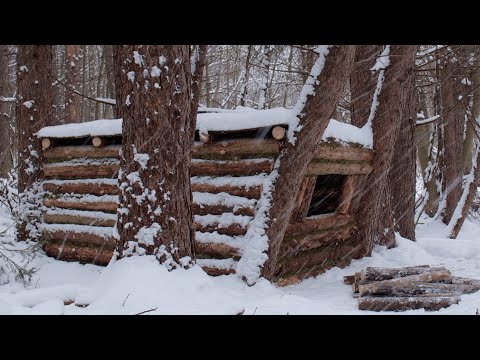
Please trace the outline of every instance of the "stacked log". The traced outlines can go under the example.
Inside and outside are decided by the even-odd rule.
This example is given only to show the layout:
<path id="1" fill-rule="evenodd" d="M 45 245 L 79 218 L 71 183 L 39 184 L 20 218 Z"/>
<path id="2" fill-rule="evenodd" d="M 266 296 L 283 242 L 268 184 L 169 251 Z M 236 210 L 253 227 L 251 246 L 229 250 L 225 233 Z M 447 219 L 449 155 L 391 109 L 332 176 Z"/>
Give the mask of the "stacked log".
<path id="1" fill-rule="evenodd" d="M 455 277 L 445 267 L 431 267 L 427 265 L 399 268 L 382 268 L 368 267 L 363 271 L 344 277 L 344 283 L 352 286 L 354 297 L 358 297 L 358 306 L 360 310 L 379 311 L 402 311 L 418 309 L 424 309 L 428 311 L 434 311 L 459 303 L 461 295 L 475 292 L 480 290 L 480 280 Z"/>
<path id="2" fill-rule="evenodd" d="M 213 275 L 235 273 L 235 263 L 240 259 L 247 244 L 243 241 L 248 228 L 247 220 L 254 218 L 257 201 L 261 198 L 263 181 L 271 171 L 286 135 L 285 126 L 267 128 L 267 139 L 246 138 L 252 134 L 263 133 L 265 129 L 248 129 L 240 131 L 200 134 L 200 140 L 193 146 L 191 173 L 193 191 L 219 200 L 203 202 L 193 200 L 193 212 L 197 221 L 195 225 L 197 233 L 196 252 L 206 271 Z M 113 237 L 99 235 L 101 227 L 108 233 L 115 225 L 119 191 L 116 179 L 120 166 L 120 141 L 118 137 L 43 139 L 44 206 L 45 210 L 43 218 L 46 227 L 44 231 L 45 251 L 51 256 L 66 260 L 107 265 L 113 253 Z M 330 267 L 347 265 L 347 260 L 355 255 L 355 244 L 351 242 L 352 235 L 356 230 L 356 223 L 348 211 L 353 188 L 346 182 L 341 191 L 342 208 L 335 214 L 304 219 L 311 199 L 311 194 L 302 198 L 298 213 L 302 214 L 289 226 L 282 249 L 285 259 L 282 263 L 280 281 L 288 281 L 318 274 Z M 342 146 L 332 143 L 322 143 L 318 147 L 307 174 L 306 183 L 315 185 L 315 176 L 329 174 L 359 175 L 368 173 L 371 169 L 372 150 L 354 146 Z M 231 222 L 220 217 L 226 213 Z"/>

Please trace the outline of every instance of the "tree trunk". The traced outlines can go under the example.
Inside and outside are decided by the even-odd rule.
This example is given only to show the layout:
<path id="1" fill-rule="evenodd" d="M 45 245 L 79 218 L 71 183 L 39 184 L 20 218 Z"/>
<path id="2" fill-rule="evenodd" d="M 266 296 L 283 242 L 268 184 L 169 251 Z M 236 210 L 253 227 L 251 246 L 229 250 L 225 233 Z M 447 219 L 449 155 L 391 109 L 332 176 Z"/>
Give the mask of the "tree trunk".
<path id="1" fill-rule="evenodd" d="M 278 177 L 272 191 L 272 204 L 269 215 L 270 222 L 266 232 L 269 240 L 268 259 L 262 270 L 262 275 L 271 281 L 276 275 L 279 252 L 290 218 L 295 206 L 297 194 L 302 184 L 308 166 L 313 157 L 314 151 L 320 140 L 329 122 L 331 114 L 335 111 L 344 84 L 350 72 L 354 57 L 355 46 L 335 46 L 330 48 L 329 53 L 326 57 L 323 69 L 317 77 L 317 81 L 313 86 L 316 96 L 307 95 L 303 106 L 298 110 L 299 124 L 302 128 L 296 135 L 296 143 L 286 142 L 279 156 Z"/>
<path id="2" fill-rule="evenodd" d="M 80 69 L 79 65 L 80 57 L 79 51 L 80 49 L 79 45 L 65 45 L 65 61 L 66 65 L 65 82 L 67 86 L 65 94 L 65 123 L 72 123 L 81 122 L 80 113 L 80 97 L 71 90 L 75 90 L 79 91 L 80 87 Z"/>
<path id="3" fill-rule="evenodd" d="M 18 47 L 17 60 L 17 93 L 16 116 L 19 152 L 18 157 L 18 172 L 19 176 L 18 185 L 20 200 L 18 235 L 19 241 L 38 237 L 36 224 L 40 221 L 41 189 L 36 182 L 42 177 L 40 159 L 41 150 L 40 141 L 33 134 L 37 132 L 52 121 L 53 111 L 53 92 L 51 75 L 52 65 L 52 46 L 30 45 L 23 45 Z"/>
<path id="4" fill-rule="evenodd" d="M 113 56 L 113 45 L 104 45 L 103 48 L 103 53 L 105 64 L 105 68 L 107 83 L 107 96 L 110 98 L 115 98 L 115 84 L 113 64 L 114 59 Z"/>
<path id="5" fill-rule="evenodd" d="M 394 148 L 394 153 L 390 170 L 388 182 L 391 188 L 391 203 L 394 216 L 394 228 L 402 237 L 415 240 L 415 205 L 416 183 L 416 157 L 415 134 L 416 115 L 415 108 L 415 89 L 414 76 L 410 72 L 410 76 L 405 79 L 403 86 L 406 98 L 402 109 L 401 117 L 396 120 L 399 122 L 400 130 Z"/>
<path id="6" fill-rule="evenodd" d="M 7 102 L 0 101 L 0 178 L 6 178 L 12 166 L 12 160 L 10 152 L 11 146 L 11 142 L 10 137 L 11 133 L 10 128 L 9 103 Z M 13 96 L 9 81 L 9 71 L 8 67 L 9 63 L 8 58 L 8 45 L 0 45 L 0 97 L 11 97 Z"/>
<path id="7" fill-rule="evenodd" d="M 351 118 L 352 124 L 358 127 L 362 127 L 367 123 L 377 82 L 377 76 L 374 71 L 369 70 L 375 65 L 377 58 L 382 51 L 382 45 L 360 45 L 356 47 L 355 56 L 355 61 L 350 79 L 351 101 Z"/>
<path id="8" fill-rule="evenodd" d="M 120 257 L 134 253 L 155 255 L 170 268 L 176 267 L 177 262 L 185 266 L 194 256 L 194 225 L 192 207 L 190 181 L 190 165 L 193 142 L 190 136 L 192 123 L 192 108 L 191 67 L 189 46 L 159 45 L 138 46 L 128 45 L 121 50 L 116 46 L 116 56 L 123 55 L 121 59 L 116 59 L 114 63 L 122 65 L 115 74 L 117 94 L 117 108 L 121 108 L 123 123 L 122 171 L 119 177 L 121 194 L 117 226 L 119 237 L 116 248 Z"/>
<path id="9" fill-rule="evenodd" d="M 259 99 L 257 109 L 265 109 L 267 102 L 267 96 L 269 80 L 270 66 L 273 47 L 272 45 L 263 45 L 262 62 L 262 75 L 260 87 L 259 92 Z"/>
<path id="10" fill-rule="evenodd" d="M 371 110 L 374 93 L 376 88 L 378 75 L 374 71 L 370 70 L 375 64 L 382 51 L 382 45 L 357 45 L 355 52 L 355 60 L 350 79 L 351 101 L 350 109 L 351 113 L 351 120 L 352 124 L 358 127 L 363 127 L 367 122 Z M 355 212 L 360 200 L 363 195 L 364 191 L 369 191 L 370 188 L 365 182 L 367 176 L 358 176 L 355 180 L 354 188 L 356 189 L 353 194 L 351 207 L 353 212 Z M 375 189 L 371 189 L 370 191 L 375 191 Z"/>
<path id="11" fill-rule="evenodd" d="M 408 113 L 410 106 L 409 101 L 412 101 L 410 83 L 415 63 L 416 46 L 408 46 L 392 45 L 390 49 L 390 64 L 384 72 L 385 80 L 382 90 L 378 99 L 379 103 L 373 122 L 373 137 L 374 155 L 372 164 L 373 170 L 367 178 L 366 183 L 368 187 L 362 195 L 358 208 L 358 215 L 359 229 L 358 238 L 363 242 L 365 255 L 370 255 L 374 244 L 376 243 L 389 246 L 395 246 L 394 234 L 391 227 L 393 220 L 392 210 L 389 205 L 391 190 L 389 186 L 388 174 L 391 168 L 395 152 L 395 143 L 399 136 L 402 124 L 406 121 L 399 120 Z"/>
<path id="12" fill-rule="evenodd" d="M 245 65 L 245 71 L 244 76 L 242 80 L 241 94 L 240 97 L 240 106 L 246 107 L 246 102 L 248 91 L 248 82 L 250 70 L 251 55 L 252 49 L 252 45 L 248 45 L 247 55 Z"/>
<path id="13" fill-rule="evenodd" d="M 445 224 L 449 223 L 462 194 L 463 166 L 463 142 L 465 113 L 459 97 L 462 93 L 460 81 L 454 68 L 458 65 L 458 61 L 452 62 L 452 55 L 446 55 L 442 62 L 442 66 L 440 70 L 441 88 L 440 88 L 444 129 L 444 158 L 445 162 L 444 173 L 444 178 L 446 193 L 446 203 L 445 212 L 443 220 Z"/>

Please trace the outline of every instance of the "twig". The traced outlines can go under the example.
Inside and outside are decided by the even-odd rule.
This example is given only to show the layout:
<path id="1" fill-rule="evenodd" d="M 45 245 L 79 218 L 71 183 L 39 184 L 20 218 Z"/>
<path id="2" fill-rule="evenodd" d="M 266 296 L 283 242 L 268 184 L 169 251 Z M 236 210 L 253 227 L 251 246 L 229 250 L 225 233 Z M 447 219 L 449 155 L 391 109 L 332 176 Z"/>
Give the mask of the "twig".
<path id="1" fill-rule="evenodd" d="M 158 309 L 158 307 L 157 307 L 155 308 L 154 308 L 140 312 L 141 313 L 133 314 L 135 315 L 139 315 L 150 312 L 154 311 Z"/>
<path id="2" fill-rule="evenodd" d="M 124 306 L 130 294 L 130 292 L 126 297 L 122 305 L 122 308 Z"/>
<path id="3" fill-rule="evenodd" d="M 66 84 L 59 79 L 55 77 L 54 78 L 55 80 L 63 86 L 64 86 L 66 90 L 73 92 L 76 94 L 89 100 L 105 104 L 112 106 L 116 106 L 110 102 L 106 101 L 102 101 L 96 98 L 93 98 L 87 95 L 83 94 L 77 90 L 70 88 L 70 86 Z"/>

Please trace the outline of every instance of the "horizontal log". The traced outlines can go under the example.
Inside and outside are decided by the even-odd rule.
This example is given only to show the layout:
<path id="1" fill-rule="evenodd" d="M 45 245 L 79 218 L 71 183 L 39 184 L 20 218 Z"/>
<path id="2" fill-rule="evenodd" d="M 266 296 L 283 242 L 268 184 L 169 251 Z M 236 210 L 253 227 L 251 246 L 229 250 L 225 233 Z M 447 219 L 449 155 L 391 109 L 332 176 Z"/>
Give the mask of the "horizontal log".
<path id="1" fill-rule="evenodd" d="M 223 234 L 232 236 L 245 235 L 247 231 L 247 229 L 242 227 L 238 224 L 232 224 L 227 227 L 219 227 L 218 224 L 211 224 L 204 226 L 200 225 L 199 223 L 195 223 L 195 229 L 196 231 L 205 232 L 209 232 L 209 233 L 217 231 L 219 234 Z"/>
<path id="2" fill-rule="evenodd" d="M 228 185 L 216 186 L 208 184 L 197 184 L 191 184 L 192 192 L 202 192 L 211 193 L 215 194 L 223 192 L 227 193 L 231 195 L 243 197 L 251 199 L 259 199 L 261 195 L 262 187 L 260 186 L 242 187 L 244 186 L 234 186 Z"/>
<path id="3" fill-rule="evenodd" d="M 358 291 L 361 296 L 365 296 L 370 295 L 377 294 L 377 291 L 382 291 L 381 289 L 391 286 L 402 287 L 409 287 L 417 283 L 443 283 L 452 284 L 452 273 L 448 270 L 438 270 L 440 271 L 428 272 L 421 274 L 402 277 L 389 280 L 369 282 L 366 283 L 361 280 L 362 273 L 360 273 L 360 281 L 355 282 L 358 287 Z"/>
<path id="4" fill-rule="evenodd" d="M 44 206 L 78 210 L 101 211 L 113 213 L 116 213 L 118 206 L 118 204 L 114 202 L 81 202 L 65 201 L 60 199 L 48 198 L 44 198 L 43 201 Z"/>
<path id="5" fill-rule="evenodd" d="M 239 158 L 258 157 L 264 157 L 275 156 L 279 151 L 280 146 L 279 142 L 273 139 L 255 140 L 257 139 L 239 139 L 233 140 L 216 142 L 202 143 L 194 146 L 192 152 L 192 157 L 202 159 L 218 159 L 235 157 Z"/>
<path id="6" fill-rule="evenodd" d="M 420 309 L 424 309 L 430 311 L 434 311 L 448 307 L 451 305 L 456 304 L 461 300 L 458 296 L 447 296 L 425 297 L 373 297 L 369 296 L 367 297 L 360 297 L 358 300 L 358 306 L 359 310 L 376 311 L 402 311 Z"/>
<path id="7" fill-rule="evenodd" d="M 319 162 L 314 161 L 309 164 L 307 168 L 306 176 L 313 176 L 334 174 L 343 175 L 367 175 L 372 171 L 372 167 L 370 163 L 341 163 Z"/>
<path id="8" fill-rule="evenodd" d="M 356 272 L 354 275 L 354 283 L 352 285 L 352 289 L 355 295 L 359 293 L 359 284 L 361 280 L 362 273 L 360 272 Z"/>
<path id="9" fill-rule="evenodd" d="M 346 214 L 339 214 L 333 213 L 331 214 L 319 215 L 306 218 L 302 221 L 291 224 L 288 225 L 285 235 L 285 237 L 292 237 L 300 235 L 309 234 L 319 231 L 325 230 L 330 228 L 343 226 L 353 221 L 353 216 Z"/>
<path id="10" fill-rule="evenodd" d="M 44 173 L 45 177 L 50 178 L 74 179 L 77 178 L 113 178 L 117 177 L 118 171 L 120 166 L 116 164 L 88 165 L 77 165 L 55 166 L 49 166 L 47 163 L 43 168 Z"/>
<path id="11" fill-rule="evenodd" d="M 84 145 L 80 146 L 62 146 L 54 147 L 43 152 L 44 158 L 49 159 L 63 159 L 65 160 L 77 158 L 120 158 L 119 152 L 121 148 L 121 145 L 111 145 L 103 147 L 97 147 L 89 145 Z"/>
<path id="12" fill-rule="evenodd" d="M 480 288 L 480 280 L 476 279 L 472 279 L 459 277 L 453 277 L 452 280 L 452 284 L 453 284 L 472 285 Z"/>
<path id="13" fill-rule="evenodd" d="M 191 171 L 191 176 L 242 176 L 255 175 L 261 173 L 270 173 L 273 169 L 273 160 L 266 160 L 264 161 L 228 161 L 220 162 L 210 161 L 192 162 Z"/>
<path id="14" fill-rule="evenodd" d="M 350 285 L 354 284 L 355 280 L 355 275 L 346 275 L 348 276 L 344 276 L 343 279 L 344 284 L 349 285 Z"/>
<path id="15" fill-rule="evenodd" d="M 242 255 L 238 249 L 228 245 L 219 243 L 207 243 L 195 241 L 195 250 L 196 254 L 207 255 L 217 258 L 238 258 Z"/>
<path id="16" fill-rule="evenodd" d="M 113 250 L 106 250 L 100 251 L 98 249 L 87 247 L 72 246 L 68 245 L 61 246 L 57 244 L 44 244 L 43 249 L 48 256 L 53 257 L 59 260 L 68 261 L 77 261 L 81 263 L 88 263 L 102 266 L 106 266 L 110 261 L 113 255 Z"/>
<path id="17" fill-rule="evenodd" d="M 80 246 L 98 248 L 98 249 L 102 248 L 105 250 L 113 250 L 115 246 L 115 241 L 113 237 L 104 238 L 104 237 L 95 234 L 82 232 L 83 233 L 78 232 L 58 230 L 42 230 L 42 239 L 51 242 L 58 242 L 73 246 Z"/>
<path id="18" fill-rule="evenodd" d="M 320 144 L 317 148 L 314 153 L 314 159 L 333 160 L 365 161 L 371 161 L 373 157 L 373 152 L 371 149 L 356 147 L 333 147 L 329 145 L 325 144 Z"/>
<path id="19" fill-rule="evenodd" d="M 43 183 L 43 190 L 49 192 L 56 194 L 64 194 L 68 193 L 83 194 L 89 194 L 98 196 L 107 195 L 115 195 L 119 194 L 119 189 L 117 185 L 109 184 L 105 184 L 91 183 L 85 182 L 87 183 L 67 183 L 59 185 L 51 183 Z"/>
<path id="20" fill-rule="evenodd" d="M 107 219 L 102 219 L 86 216 L 78 216 L 63 214 L 51 214 L 47 212 L 43 214 L 43 220 L 45 223 L 60 224 L 74 224 L 95 226 L 108 227 L 113 227 L 117 220 Z"/>
<path id="21" fill-rule="evenodd" d="M 212 276 L 216 276 L 234 274 L 236 271 L 233 269 L 221 269 L 213 267 L 206 266 L 202 266 L 202 268 L 208 275 Z"/>
<path id="22" fill-rule="evenodd" d="M 224 213 L 232 213 L 236 215 L 254 216 L 254 208 L 246 206 L 245 207 L 220 205 L 201 205 L 193 203 L 192 208 L 194 215 L 205 215 L 209 214 L 216 215 L 220 215 Z"/>
<path id="23" fill-rule="evenodd" d="M 357 228 L 355 223 L 351 223 L 344 226 L 332 228 L 331 230 L 326 230 L 322 232 L 309 233 L 295 236 L 294 238 L 285 238 L 282 244 L 280 251 L 281 256 L 288 257 L 301 251 L 311 250 L 329 244 L 335 245 L 337 243 L 350 239 L 355 232 Z"/>
<path id="24" fill-rule="evenodd" d="M 360 281 L 367 282 L 388 280 L 408 276 L 422 274 L 426 272 L 433 272 L 445 270 L 447 269 L 443 267 L 431 267 L 427 265 L 416 266 L 399 268 L 390 268 L 368 267 L 361 272 L 361 277 Z"/>
<path id="25" fill-rule="evenodd" d="M 447 294 L 456 295 L 469 294 L 480 290 L 480 287 L 473 285 L 454 284 L 434 283 L 397 283 L 390 281 L 383 281 L 379 282 L 375 282 L 367 284 L 359 285 L 359 290 L 360 296 L 374 295 L 391 296 L 407 296 L 428 295 Z"/>
<path id="26" fill-rule="evenodd" d="M 279 272 L 282 277 L 292 274 L 296 274 L 303 269 L 307 269 L 311 268 L 319 273 L 328 269 L 334 266 L 342 267 L 348 265 L 351 259 L 357 258 L 362 255 L 362 248 L 361 244 L 357 244 L 355 238 L 336 245 L 327 245 L 312 250 L 299 252 L 298 254 L 288 257 L 281 257 L 279 263 Z"/>

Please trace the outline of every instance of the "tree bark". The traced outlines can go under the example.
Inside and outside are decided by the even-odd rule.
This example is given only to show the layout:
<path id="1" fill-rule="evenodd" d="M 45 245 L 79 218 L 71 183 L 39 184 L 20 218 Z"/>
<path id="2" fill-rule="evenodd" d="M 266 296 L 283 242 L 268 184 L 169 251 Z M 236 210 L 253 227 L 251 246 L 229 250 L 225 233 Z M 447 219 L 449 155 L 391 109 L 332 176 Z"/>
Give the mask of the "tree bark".
<path id="1" fill-rule="evenodd" d="M 382 51 L 382 45 L 357 45 L 355 53 L 355 60 L 350 80 L 351 102 L 351 118 L 352 124 L 358 127 L 361 127 L 365 125 L 368 119 L 377 82 L 377 76 L 374 71 L 370 70 L 375 64 L 379 55 Z"/>
<path id="2" fill-rule="evenodd" d="M 358 127 L 363 127 L 367 122 L 371 110 L 373 98 L 375 91 L 378 76 L 374 71 L 370 70 L 375 64 L 382 51 L 382 45 L 357 45 L 355 52 L 355 59 L 350 80 L 351 102 L 350 108 L 351 114 L 351 120 L 352 124 Z M 353 195 L 351 207 L 353 212 L 355 212 L 364 191 L 369 191 L 368 185 L 366 182 L 366 176 L 358 176 L 355 181 L 354 188 L 356 189 Z M 369 190 L 374 191 L 375 189 Z"/>
<path id="3" fill-rule="evenodd" d="M 378 100 L 379 102 L 373 122 L 373 137 L 374 155 L 372 164 L 373 170 L 366 179 L 367 189 L 363 189 L 363 193 L 357 209 L 358 215 L 359 229 L 358 238 L 363 241 L 364 255 L 370 255 L 374 244 L 386 245 L 390 247 L 396 245 L 393 231 L 393 216 L 391 206 L 391 191 L 388 181 L 388 174 L 391 168 L 395 150 L 395 143 L 399 135 L 403 121 L 398 121 L 409 112 L 410 106 L 409 101 L 412 101 L 410 83 L 415 63 L 416 46 L 408 46 L 392 45 L 390 51 L 390 64 L 384 72 L 385 80 Z"/>
<path id="4" fill-rule="evenodd" d="M 18 240 L 25 240 L 38 237 L 37 224 L 40 220 L 41 190 L 36 182 L 42 178 L 40 157 L 41 151 L 40 141 L 33 135 L 53 120 L 53 92 L 51 75 L 52 65 L 52 46 L 32 45 L 22 45 L 18 47 L 17 58 L 17 91 L 16 118 L 19 150 L 18 159 L 18 189 L 20 197 L 20 206 L 18 232 Z"/>
<path id="5" fill-rule="evenodd" d="M 103 53 L 105 64 L 105 68 L 107 83 L 107 94 L 109 98 L 115 98 L 115 84 L 113 64 L 114 60 L 113 53 L 113 45 L 104 45 L 103 48 Z"/>
<path id="6" fill-rule="evenodd" d="M 443 220 L 445 224 L 449 223 L 452 217 L 456 207 L 462 195 L 463 165 L 463 139 L 465 114 L 459 97 L 462 93 L 460 79 L 457 78 L 458 74 L 455 69 L 458 65 L 458 61 L 452 61 L 453 54 L 448 54 L 443 57 L 440 72 L 441 85 L 440 89 L 444 130 L 444 159 L 445 163 L 444 172 L 444 178 L 446 193 L 446 203 L 445 212 Z"/>
<path id="7" fill-rule="evenodd" d="M 394 219 L 394 229 L 403 237 L 415 241 L 415 205 L 416 183 L 416 157 L 415 134 L 416 115 L 415 108 L 415 86 L 413 73 L 410 73 L 402 85 L 406 94 L 405 104 L 402 108 L 401 117 L 396 121 L 400 122 L 400 130 L 394 146 L 394 153 L 391 166 L 388 177 L 388 182 L 391 189 L 391 202 Z"/>
<path id="8" fill-rule="evenodd" d="M 9 103 L 7 102 L 0 101 L 0 178 L 7 178 L 9 172 L 12 166 L 12 160 L 10 152 L 11 148 L 11 133 L 10 128 Z M 13 96 L 11 87 L 9 81 L 9 73 L 8 45 L 0 45 L 0 97 L 9 97 Z"/>
<path id="9" fill-rule="evenodd" d="M 170 268 L 175 267 L 183 257 L 194 258 L 194 228 L 190 182 L 190 165 L 193 142 L 191 138 L 192 116 L 192 84 L 191 66 L 189 46 L 159 45 L 138 46 L 126 45 L 120 52 L 122 59 L 116 59 L 115 63 L 123 65 L 115 75 L 117 94 L 117 107 L 123 115 L 123 140 L 120 181 L 120 205 L 117 226 L 119 237 L 116 248 L 120 257 L 134 253 L 155 255 Z M 186 265 L 182 259 L 181 264 Z"/>
<path id="10" fill-rule="evenodd" d="M 277 271 L 279 252 L 290 218 L 295 206 L 296 195 L 299 190 L 308 166 L 312 159 L 316 147 L 320 141 L 339 100 L 343 86 L 350 72 L 354 57 L 355 46 L 335 46 L 330 48 L 329 53 L 326 57 L 324 67 L 318 77 L 314 89 L 317 96 L 307 95 L 305 106 L 301 110 L 302 116 L 300 120 L 301 131 L 297 132 L 297 137 L 295 145 L 287 141 L 280 153 L 280 164 L 278 168 L 278 176 L 272 192 L 272 204 L 269 216 L 270 220 L 267 230 L 267 234 L 269 241 L 268 258 L 262 270 L 262 275 L 272 281 Z"/>
<path id="11" fill-rule="evenodd" d="M 74 123 L 81 122 L 80 113 L 80 105 L 81 97 L 70 90 L 80 90 L 80 69 L 79 65 L 80 57 L 80 49 L 79 45 L 65 45 L 65 64 L 66 68 L 65 79 L 68 88 L 65 92 L 65 123 Z"/>

